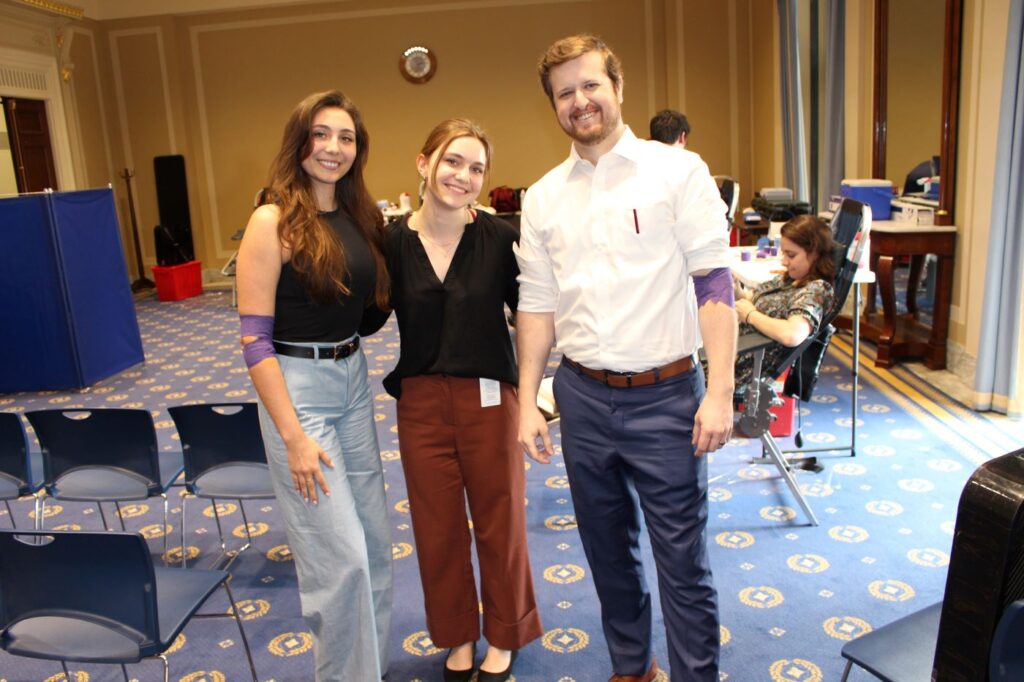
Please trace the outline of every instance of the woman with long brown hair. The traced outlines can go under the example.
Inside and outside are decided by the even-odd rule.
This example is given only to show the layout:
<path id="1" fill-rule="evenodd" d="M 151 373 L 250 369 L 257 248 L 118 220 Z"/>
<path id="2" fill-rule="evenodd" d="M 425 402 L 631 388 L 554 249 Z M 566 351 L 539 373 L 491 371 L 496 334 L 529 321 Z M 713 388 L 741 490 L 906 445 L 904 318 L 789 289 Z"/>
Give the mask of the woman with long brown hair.
<path id="1" fill-rule="evenodd" d="M 369 303 L 386 309 L 389 284 L 382 249 L 382 217 L 364 185 L 363 174 L 369 151 L 369 139 L 357 108 L 339 91 L 312 94 L 297 105 L 286 124 L 281 146 L 270 168 L 270 203 L 256 208 L 246 228 L 237 261 L 238 302 L 244 359 L 259 397 L 260 421 L 275 491 L 296 566 L 303 615 L 313 635 L 317 681 L 379 680 L 386 671 L 392 595 L 391 545 L 383 478 L 366 364 L 357 333 Z"/>
<path id="2" fill-rule="evenodd" d="M 534 596 L 526 542 L 524 466 L 517 438 L 518 414 L 516 366 L 504 311 L 505 303 L 514 311 L 518 302 L 517 267 L 512 248 L 517 236 L 512 225 L 471 207 L 480 192 L 490 166 L 491 144 L 483 131 L 469 120 L 449 119 L 434 127 L 415 162 L 422 181 L 422 205 L 406 219 L 390 226 L 387 239 L 388 269 L 392 276 L 392 301 L 400 329 L 401 353 L 397 367 L 384 380 L 385 389 L 397 399 L 398 432 L 425 601 L 427 625 L 435 646 L 450 649 L 444 661 L 443 678 L 448 682 L 469 681 L 474 674 L 476 642 L 481 634 L 480 602 L 482 606 L 483 634 L 489 645 L 478 672 L 477 682 L 502 682 L 509 678 L 517 649 L 543 634 Z M 466 507 L 468 498 L 480 571 L 481 599 L 477 596 Z"/>
<path id="3" fill-rule="evenodd" d="M 778 342 L 766 348 L 762 366 L 762 376 L 774 376 L 778 365 L 792 347 L 797 346 L 818 329 L 821 319 L 833 300 L 833 283 L 836 273 L 833 251 L 835 245 L 828 223 L 816 216 L 800 215 L 785 223 L 781 229 L 781 263 L 785 271 L 752 290 L 736 289 L 735 309 L 741 333 L 753 329 Z M 753 354 L 746 354 L 737 359 L 735 374 L 737 387 L 748 383 L 753 370 Z"/>

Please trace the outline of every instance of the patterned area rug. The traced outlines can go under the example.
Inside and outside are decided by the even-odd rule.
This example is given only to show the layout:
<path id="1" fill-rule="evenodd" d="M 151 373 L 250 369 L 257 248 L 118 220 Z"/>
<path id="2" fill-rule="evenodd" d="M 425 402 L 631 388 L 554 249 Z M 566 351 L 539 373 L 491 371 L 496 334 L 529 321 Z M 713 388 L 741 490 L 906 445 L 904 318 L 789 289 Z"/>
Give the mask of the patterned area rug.
<path id="1" fill-rule="evenodd" d="M 839 679 L 843 665 L 839 652 L 846 641 L 942 598 L 959 492 L 976 465 L 1015 448 L 992 423 L 900 370 L 874 370 L 870 344 L 863 344 L 854 458 L 846 450 L 822 454 L 822 473 L 798 472 L 796 477 L 822 524 L 810 527 L 773 467 L 749 463 L 761 451 L 758 443 L 738 437 L 712 458 L 708 539 L 720 603 L 722 648 L 721 679 L 736 682 L 818 682 Z M 166 407 L 194 402 L 242 402 L 256 399 L 239 353 L 236 312 L 226 291 L 172 303 L 143 299 L 137 305 L 147 362 L 79 392 L 43 392 L 0 396 L 0 410 L 14 412 L 51 408 L 137 407 L 152 410 L 163 450 L 178 449 L 177 436 Z M 577 532 L 561 454 L 545 467 L 526 460 L 529 544 L 545 635 L 522 651 L 514 671 L 517 681 L 590 682 L 606 680 L 611 672 L 592 583 Z M 255 545 L 232 564 L 233 583 L 262 682 L 312 681 L 311 641 L 300 616 L 294 569 L 274 501 L 245 505 Z M 424 623 L 422 598 L 396 432 L 394 403 L 379 384 L 398 358 L 397 328 L 392 319 L 381 333 L 364 341 L 376 395 L 376 413 L 393 527 L 396 592 L 390 682 L 437 681 L 443 656 L 430 642 Z M 840 447 L 851 443 L 851 349 L 849 336 L 837 336 L 824 364 L 814 400 L 800 407 L 804 447 Z M 249 679 L 233 622 L 217 619 L 190 624 L 169 655 L 173 681 L 212 682 Z M 187 505 L 186 553 L 202 566 L 219 552 L 211 506 L 194 501 Z M 58 664 L 0 655 L 0 682 L 57 682 L 64 679 Z M 163 546 L 159 503 L 121 505 L 125 525 L 146 535 L 156 556 Z M 66 503 L 47 505 L 47 528 L 100 528 L 94 505 Z M 71 665 L 76 682 L 121 680 L 116 666 Z M 234 543 L 244 535 L 236 502 L 224 500 L 219 509 Z M 170 559 L 179 558 L 181 507 L 174 489 Z M 128 667 L 131 677 L 142 680 L 160 679 L 158 661 Z M 18 527 L 31 526 L 32 501 L 24 499 L 12 505 Z M 657 660 L 667 663 L 663 628 L 655 608 Z M 652 593 L 658 590 L 649 547 L 643 550 Z M 227 599 L 220 593 L 209 602 L 209 610 L 227 610 Z M 0 508 L 0 526 L 12 522 Z M 792 447 L 793 438 L 781 438 L 782 447 Z"/>

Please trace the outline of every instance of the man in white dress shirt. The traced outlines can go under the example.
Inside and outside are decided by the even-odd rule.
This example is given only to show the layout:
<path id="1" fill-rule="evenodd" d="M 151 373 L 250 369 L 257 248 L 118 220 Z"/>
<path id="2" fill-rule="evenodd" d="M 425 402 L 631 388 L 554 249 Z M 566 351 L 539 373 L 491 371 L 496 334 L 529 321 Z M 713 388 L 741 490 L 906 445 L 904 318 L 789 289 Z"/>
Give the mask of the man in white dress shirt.
<path id="1" fill-rule="evenodd" d="M 602 622 L 612 664 L 612 681 L 650 682 L 659 671 L 651 649 L 651 604 L 638 544 L 642 508 L 655 556 L 672 680 L 718 680 L 719 632 L 717 602 L 706 550 L 707 476 L 705 453 L 719 449 L 731 436 L 736 329 L 726 231 L 719 193 L 705 163 L 696 154 L 638 138 L 622 122 L 623 81 L 620 61 L 598 37 L 584 34 L 559 40 L 548 49 L 539 66 L 542 84 L 553 105 L 558 123 L 573 141 L 569 157 L 530 188 L 526 195 L 517 257 L 521 268 L 517 339 L 520 379 L 520 441 L 531 458 L 547 464 L 553 444 L 535 398 L 553 342 L 565 354 L 553 382 L 561 417 L 561 442 L 580 535 L 602 607 Z M 695 357 L 703 339 L 708 361 L 708 384 Z"/>

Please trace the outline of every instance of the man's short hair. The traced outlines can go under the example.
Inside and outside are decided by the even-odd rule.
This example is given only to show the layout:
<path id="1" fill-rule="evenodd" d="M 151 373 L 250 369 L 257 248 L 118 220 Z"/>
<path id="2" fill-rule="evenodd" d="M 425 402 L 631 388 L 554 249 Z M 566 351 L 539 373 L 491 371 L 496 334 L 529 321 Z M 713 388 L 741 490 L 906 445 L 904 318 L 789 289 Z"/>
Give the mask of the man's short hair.
<path id="1" fill-rule="evenodd" d="M 598 51 L 604 58 L 605 71 L 615 87 L 616 91 L 620 91 L 622 86 L 622 67 L 619 59 L 602 39 L 592 34 L 579 34 L 560 39 L 549 47 L 538 64 L 538 70 L 543 88 L 553 106 L 554 100 L 550 77 L 550 72 L 552 68 L 577 58 L 589 52 Z"/>
<path id="2" fill-rule="evenodd" d="M 690 126 L 685 115 L 675 110 L 666 109 L 657 113 L 650 121 L 650 138 L 666 144 L 675 144 L 683 133 L 690 135 Z"/>

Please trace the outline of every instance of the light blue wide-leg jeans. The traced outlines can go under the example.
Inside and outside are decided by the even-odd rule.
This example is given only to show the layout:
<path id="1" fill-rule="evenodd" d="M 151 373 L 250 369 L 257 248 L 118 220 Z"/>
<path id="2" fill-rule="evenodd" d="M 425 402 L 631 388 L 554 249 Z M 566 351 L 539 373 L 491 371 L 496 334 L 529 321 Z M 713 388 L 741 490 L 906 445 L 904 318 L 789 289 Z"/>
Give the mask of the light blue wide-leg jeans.
<path id="1" fill-rule="evenodd" d="M 383 477 L 365 357 L 361 349 L 342 361 L 277 356 L 292 401 L 304 431 L 320 444 L 333 461 L 334 469 L 322 467 L 332 495 L 328 497 L 318 490 L 319 504 L 306 503 L 293 487 L 285 446 L 262 402 L 259 406 L 261 427 L 275 490 L 296 568 L 303 616 L 313 635 L 317 682 L 377 682 L 386 673 L 392 602 L 392 552 Z"/>

